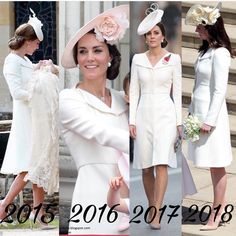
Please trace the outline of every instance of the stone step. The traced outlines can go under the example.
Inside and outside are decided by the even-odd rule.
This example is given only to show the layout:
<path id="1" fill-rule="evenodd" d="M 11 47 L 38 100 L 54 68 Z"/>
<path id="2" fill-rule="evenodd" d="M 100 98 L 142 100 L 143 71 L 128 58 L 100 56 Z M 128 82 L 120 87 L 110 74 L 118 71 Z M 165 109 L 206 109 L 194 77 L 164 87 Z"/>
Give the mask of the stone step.
<path id="1" fill-rule="evenodd" d="M 183 106 L 188 106 L 191 100 L 191 94 L 193 89 L 194 83 L 194 79 L 184 77 L 182 80 L 183 86 L 182 85 L 182 90 Z M 228 84 L 226 98 L 227 105 L 228 111 L 231 114 L 236 115 L 236 85 L 234 85 Z"/>
<path id="2" fill-rule="evenodd" d="M 77 178 L 78 172 L 76 166 L 72 157 L 70 156 L 64 155 L 60 152 L 59 160 L 60 172 L 60 178 L 65 177 L 73 178 Z"/>
<path id="3" fill-rule="evenodd" d="M 231 138 L 231 143 L 232 147 L 236 147 L 236 116 L 234 115 L 229 115 L 230 130 Z M 183 120 L 187 117 L 188 113 L 188 109 L 187 108 L 183 108 L 182 110 L 182 114 Z"/>
<path id="4" fill-rule="evenodd" d="M 195 31 L 196 27 L 195 26 L 187 25 L 185 23 L 185 19 L 182 18 L 182 47 L 193 48 L 194 48 L 198 49 L 202 41 L 199 39 L 198 35 Z M 236 48 L 236 25 L 226 24 L 225 23 L 225 28 L 228 35 L 230 39 L 232 48 Z M 236 15 L 235 16 L 236 18 Z"/>
<path id="5" fill-rule="evenodd" d="M 232 24 L 236 25 L 236 2 L 230 1 L 226 1 L 222 2 L 222 8 L 220 11 L 222 16 L 224 20 L 224 23 L 228 24 Z M 185 18 L 185 16 L 190 7 L 194 4 L 199 4 L 207 6 L 216 6 L 218 2 L 211 1 L 213 2 L 207 1 L 204 2 L 200 1 L 194 1 L 194 3 L 190 1 L 182 1 L 182 17 Z"/>
<path id="6" fill-rule="evenodd" d="M 197 50 L 192 48 L 188 48 L 182 47 L 182 68 L 183 76 L 186 77 L 194 78 L 194 65 L 198 55 L 198 51 Z M 232 59 L 229 73 L 229 83 L 234 84 L 236 84 L 236 60 L 234 59 Z"/>

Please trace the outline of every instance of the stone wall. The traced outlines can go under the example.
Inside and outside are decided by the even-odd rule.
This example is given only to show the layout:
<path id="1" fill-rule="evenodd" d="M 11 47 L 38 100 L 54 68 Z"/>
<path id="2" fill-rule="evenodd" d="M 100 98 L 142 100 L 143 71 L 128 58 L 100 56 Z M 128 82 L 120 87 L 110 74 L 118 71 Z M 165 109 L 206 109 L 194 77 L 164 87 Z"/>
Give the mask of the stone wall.
<path id="1" fill-rule="evenodd" d="M 0 2 L 0 30 L 1 34 L 0 41 L 0 112 L 11 112 L 12 110 L 12 102 L 11 98 L 7 85 L 3 76 L 3 72 L 2 72 L 4 60 L 9 51 L 7 44 L 9 39 L 12 35 L 14 31 L 14 12 L 13 8 L 14 8 L 13 2 Z"/>

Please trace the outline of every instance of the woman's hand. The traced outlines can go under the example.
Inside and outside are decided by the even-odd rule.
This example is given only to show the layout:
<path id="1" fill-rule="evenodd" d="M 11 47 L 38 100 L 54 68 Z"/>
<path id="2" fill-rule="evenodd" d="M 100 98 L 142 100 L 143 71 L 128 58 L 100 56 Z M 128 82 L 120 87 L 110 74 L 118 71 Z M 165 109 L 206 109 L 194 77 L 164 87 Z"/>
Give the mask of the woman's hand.
<path id="1" fill-rule="evenodd" d="M 182 130 L 182 125 L 178 125 L 177 128 L 178 136 L 181 137 L 181 140 L 183 135 Z"/>
<path id="2" fill-rule="evenodd" d="M 129 129 L 131 138 L 135 139 L 136 137 L 136 126 L 134 125 L 129 125 Z"/>
<path id="3" fill-rule="evenodd" d="M 203 133 L 210 133 L 213 127 L 204 123 L 203 124 L 201 127 L 200 131 Z"/>
<path id="4" fill-rule="evenodd" d="M 34 68 L 34 70 L 39 70 L 41 66 L 45 65 L 44 64 L 44 60 L 40 60 L 36 65 Z"/>

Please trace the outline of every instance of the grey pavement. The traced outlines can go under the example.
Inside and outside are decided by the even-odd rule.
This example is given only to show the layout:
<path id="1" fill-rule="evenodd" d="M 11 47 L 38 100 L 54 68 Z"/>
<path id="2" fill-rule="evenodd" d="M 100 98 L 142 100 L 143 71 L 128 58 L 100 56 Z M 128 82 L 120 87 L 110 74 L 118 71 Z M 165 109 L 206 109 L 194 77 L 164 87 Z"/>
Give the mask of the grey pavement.
<path id="1" fill-rule="evenodd" d="M 191 196 L 187 196 L 183 201 L 183 206 L 182 210 L 183 214 L 182 233 L 183 236 L 196 236 L 200 235 L 209 236 L 220 236 L 224 235 L 231 236 L 236 236 L 236 190 L 235 186 L 236 180 L 236 148 L 233 148 L 233 156 L 234 156 L 232 164 L 226 168 L 228 180 L 226 196 L 227 204 L 232 204 L 234 208 L 232 212 L 232 218 L 230 222 L 225 224 L 225 226 L 220 226 L 217 230 L 204 232 L 199 230 L 202 226 L 202 222 L 200 221 L 199 216 L 200 211 L 204 206 L 208 205 L 212 205 L 213 194 L 212 190 L 212 186 L 211 182 L 210 173 L 208 169 L 196 168 L 193 166 L 191 162 L 188 162 L 198 191 L 199 192 Z M 188 217 L 190 213 L 188 211 L 189 207 L 194 204 L 198 205 L 199 211 L 192 218 L 196 220 L 195 222 L 183 222 Z M 202 221 L 207 218 L 207 213 L 202 215 Z M 187 148 L 185 143 L 183 147 L 185 154 Z M 207 208 L 206 210 L 203 212 L 207 212 Z"/>
<path id="2" fill-rule="evenodd" d="M 146 235 L 151 236 L 181 236 L 181 206 L 176 213 L 178 216 L 171 219 L 170 224 L 167 223 L 169 219 L 168 215 L 174 210 L 169 207 L 169 205 L 181 205 L 182 196 L 181 177 L 181 168 L 176 169 L 169 169 L 169 178 L 168 185 L 164 200 L 163 205 L 168 205 L 163 215 L 161 222 L 161 230 L 152 230 L 148 224 L 144 220 L 144 214 L 147 208 L 147 202 L 142 183 L 141 175 L 141 171 L 137 170 L 131 169 L 131 184 L 130 182 L 131 187 L 130 191 L 131 205 L 131 220 L 135 216 L 134 212 L 132 212 L 137 205 L 141 205 L 145 211 L 139 216 L 133 220 L 141 220 L 140 224 L 131 223 L 130 231 L 130 236 L 142 236 Z M 181 164 L 179 162 L 178 166 Z M 139 210 L 140 208 L 136 209 Z"/>

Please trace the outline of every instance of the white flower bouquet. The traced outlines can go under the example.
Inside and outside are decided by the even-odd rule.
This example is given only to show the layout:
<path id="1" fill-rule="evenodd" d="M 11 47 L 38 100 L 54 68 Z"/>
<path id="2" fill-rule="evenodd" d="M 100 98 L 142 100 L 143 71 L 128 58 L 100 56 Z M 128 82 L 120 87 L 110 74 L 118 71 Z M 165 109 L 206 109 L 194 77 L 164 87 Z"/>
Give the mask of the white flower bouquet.
<path id="1" fill-rule="evenodd" d="M 200 119 L 199 121 L 198 117 L 191 115 L 189 115 L 186 120 L 185 120 L 183 124 L 183 128 L 184 138 L 191 141 L 191 142 L 195 142 L 195 141 L 199 140 L 200 136 L 200 132 L 201 124 Z"/>

